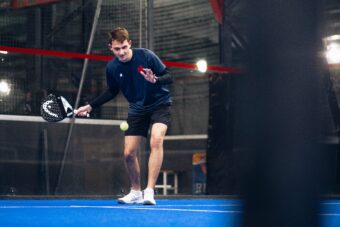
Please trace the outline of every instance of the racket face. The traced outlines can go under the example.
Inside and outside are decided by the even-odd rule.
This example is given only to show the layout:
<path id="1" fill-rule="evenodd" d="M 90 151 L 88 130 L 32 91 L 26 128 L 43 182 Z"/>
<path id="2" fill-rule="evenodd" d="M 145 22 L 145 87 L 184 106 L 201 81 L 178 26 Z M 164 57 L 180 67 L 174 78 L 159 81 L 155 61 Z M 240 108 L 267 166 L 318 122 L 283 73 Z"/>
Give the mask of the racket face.
<path id="1" fill-rule="evenodd" d="M 56 122 L 60 121 L 69 116 L 73 116 L 70 112 L 74 113 L 73 112 L 71 105 L 62 97 L 54 94 L 49 94 L 42 102 L 40 110 L 41 110 L 41 115 L 43 119 L 49 122 Z M 65 102 L 66 106 L 65 108 L 64 105 Z M 63 102 L 62 99 L 64 99 L 64 103 Z"/>

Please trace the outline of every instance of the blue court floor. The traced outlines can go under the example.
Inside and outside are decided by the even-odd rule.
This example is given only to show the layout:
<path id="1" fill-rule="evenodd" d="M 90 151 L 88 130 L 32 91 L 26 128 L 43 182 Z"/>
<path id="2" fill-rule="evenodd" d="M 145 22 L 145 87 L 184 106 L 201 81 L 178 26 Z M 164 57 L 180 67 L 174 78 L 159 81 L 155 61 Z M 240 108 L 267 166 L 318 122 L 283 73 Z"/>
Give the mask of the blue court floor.
<path id="1" fill-rule="evenodd" d="M 321 202 L 321 209 L 320 213 L 321 221 L 321 226 L 324 227 L 339 227 L 340 225 L 340 200 L 326 200 Z"/>
<path id="2" fill-rule="evenodd" d="M 103 226 L 181 226 L 181 227 L 188 226 L 239 226 L 241 215 L 241 208 L 239 200 L 221 199 L 157 199 L 157 206 L 133 205 L 125 205 L 117 204 L 115 200 L 0 200 L 0 226 L 46 226 L 50 227 L 55 226 L 94 226 L 98 227 Z"/>
<path id="3" fill-rule="evenodd" d="M 241 226 L 242 216 L 242 208 L 241 201 L 236 199 L 157 199 L 157 206 L 133 205 L 125 205 L 117 204 L 115 200 L 0 200 L 0 226 L 46 226 L 50 227 L 57 226 L 94 226 L 98 227 L 105 226 L 179 226 L 184 227 L 189 226 L 193 226 L 197 227 L 202 226 L 225 226 L 236 227 Z M 336 227 L 340 226 L 340 200 L 325 200 L 321 202 L 321 209 L 320 213 L 321 227 Z"/>

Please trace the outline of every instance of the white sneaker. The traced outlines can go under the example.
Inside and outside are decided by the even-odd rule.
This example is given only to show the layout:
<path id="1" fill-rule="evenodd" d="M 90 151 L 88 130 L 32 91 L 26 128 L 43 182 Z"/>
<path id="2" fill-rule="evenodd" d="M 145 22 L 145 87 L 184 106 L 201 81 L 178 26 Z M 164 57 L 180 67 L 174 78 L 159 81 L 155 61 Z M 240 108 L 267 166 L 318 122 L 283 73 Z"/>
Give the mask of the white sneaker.
<path id="1" fill-rule="evenodd" d="M 131 189 L 130 193 L 123 197 L 118 199 L 118 203 L 125 204 L 138 204 L 143 203 L 143 195 L 142 191 L 138 191 Z"/>
<path id="2" fill-rule="evenodd" d="M 143 204 L 146 205 L 156 205 L 156 201 L 154 199 L 154 190 L 152 189 L 148 188 L 143 191 L 144 195 L 144 200 Z"/>

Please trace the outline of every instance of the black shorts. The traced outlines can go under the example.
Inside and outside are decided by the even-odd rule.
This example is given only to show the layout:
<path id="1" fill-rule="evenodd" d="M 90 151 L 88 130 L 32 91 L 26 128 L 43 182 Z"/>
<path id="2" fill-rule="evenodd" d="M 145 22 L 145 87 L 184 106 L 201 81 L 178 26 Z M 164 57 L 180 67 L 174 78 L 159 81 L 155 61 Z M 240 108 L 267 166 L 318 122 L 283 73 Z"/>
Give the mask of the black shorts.
<path id="1" fill-rule="evenodd" d="M 150 124 L 158 123 L 162 123 L 168 126 L 170 126 L 169 125 L 171 121 L 171 106 L 162 106 L 150 113 L 148 113 L 140 115 L 128 115 L 127 124 L 128 122 L 129 127 L 127 131 L 125 131 L 125 135 L 135 135 L 147 137 L 147 136 L 149 129 Z"/>

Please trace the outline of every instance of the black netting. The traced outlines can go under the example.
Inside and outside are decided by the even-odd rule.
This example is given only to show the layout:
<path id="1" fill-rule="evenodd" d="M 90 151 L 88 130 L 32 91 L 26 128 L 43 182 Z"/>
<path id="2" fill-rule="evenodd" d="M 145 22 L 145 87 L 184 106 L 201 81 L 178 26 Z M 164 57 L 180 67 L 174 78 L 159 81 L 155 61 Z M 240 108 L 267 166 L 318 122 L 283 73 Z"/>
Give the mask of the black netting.
<path id="1" fill-rule="evenodd" d="M 133 47 L 144 47 L 153 49 L 162 60 L 178 62 L 194 63 L 199 59 L 206 59 L 209 64 L 219 64 L 219 29 L 208 0 L 183 0 L 174 2 L 168 1 L 154 0 L 154 7 L 150 11 L 146 0 L 137 1 L 133 0 L 104 0 L 95 35 L 91 54 L 106 55 L 112 55 L 107 47 L 108 32 L 119 25 L 125 27 L 129 30 Z M 9 7 L 0 11 L 0 45 L 5 46 L 84 53 L 86 52 L 92 26 L 96 4 L 95 0 L 73 0 L 71 1 L 60 1 L 54 4 L 35 5 L 30 7 L 14 9 Z M 40 115 L 39 105 L 42 99 L 49 93 L 58 93 L 74 104 L 79 85 L 84 59 L 79 59 L 15 53 L 11 52 L 7 54 L 0 54 L 0 79 L 7 81 L 11 88 L 11 94 L 2 96 L 0 113 L 11 114 Z M 175 134 L 182 133 L 206 133 L 208 111 L 208 82 L 204 74 L 200 74 L 193 69 L 170 68 L 175 80 L 174 84 L 170 88 L 174 99 L 173 111 L 177 114 L 170 131 Z M 85 104 L 101 93 L 106 87 L 105 68 L 107 62 L 90 60 L 88 67 L 81 98 L 80 105 Z M 125 119 L 127 115 L 127 101 L 120 95 L 115 99 L 93 112 L 92 117 L 102 119 Z M 191 112 L 198 113 L 192 118 Z M 150 20 L 148 16 L 150 12 L 153 16 Z"/>

